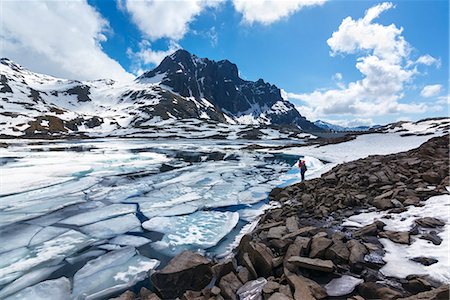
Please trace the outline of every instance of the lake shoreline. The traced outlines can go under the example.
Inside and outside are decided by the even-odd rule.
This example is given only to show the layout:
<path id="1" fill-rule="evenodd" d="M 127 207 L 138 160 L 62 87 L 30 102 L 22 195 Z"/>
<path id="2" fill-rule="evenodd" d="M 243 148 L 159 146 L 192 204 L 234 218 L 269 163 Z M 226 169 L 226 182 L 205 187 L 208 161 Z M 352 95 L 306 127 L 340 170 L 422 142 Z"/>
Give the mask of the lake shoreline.
<path id="1" fill-rule="evenodd" d="M 269 198 L 283 203 L 281 207 L 265 211 L 253 232 L 243 237 L 232 259 L 213 264 L 199 258 L 198 254 L 186 253 L 174 258 L 171 265 L 154 273 L 150 278 L 161 297 L 167 298 L 165 283 L 180 279 L 185 272 L 206 282 L 209 274 L 214 284 L 208 282 L 198 292 L 188 292 L 181 290 L 187 283 L 178 281 L 176 294 L 184 299 L 238 299 L 240 295 L 253 295 L 267 299 L 321 299 L 329 297 L 348 297 L 352 299 L 373 298 L 402 298 L 439 299 L 448 294 L 448 283 L 426 275 L 413 275 L 402 278 L 383 275 L 383 268 L 387 263 L 382 259 L 386 253 L 384 240 L 403 245 L 410 245 L 421 239 L 426 239 L 432 243 L 438 243 L 446 220 L 431 217 L 416 221 L 409 231 L 385 230 L 386 224 L 378 220 L 362 227 L 346 227 L 341 225 L 351 216 L 366 211 L 382 211 L 394 218 L 412 207 L 421 207 L 428 198 L 449 193 L 446 189 L 448 182 L 448 136 L 431 139 L 418 148 L 405 152 L 383 156 L 374 156 L 340 165 L 318 178 L 284 188 L 273 189 Z M 426 253 L 417 253 L 417 264 L 435 264 L 433 257 L 426 257 Z M 199 262 L 185 269 L 182 262 L 187 260 Z M 333 200 L 325 195 L 340 196 Z M 195 271 L 197 267 L 204 270 L 200 273 Z M 171 293 L 175 290 L 172 284 Z"/>

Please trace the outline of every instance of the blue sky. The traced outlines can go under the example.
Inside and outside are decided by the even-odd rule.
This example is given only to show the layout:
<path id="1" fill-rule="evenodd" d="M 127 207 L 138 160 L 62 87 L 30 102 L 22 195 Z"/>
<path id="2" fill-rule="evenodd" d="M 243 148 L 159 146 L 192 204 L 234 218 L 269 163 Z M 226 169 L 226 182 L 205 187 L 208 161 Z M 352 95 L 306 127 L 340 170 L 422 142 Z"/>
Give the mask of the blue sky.
<path id="1" fill-rule="evenodd" d="M 298 107 L 300 113 L 313 120 L 320 119 L 343 125 L 386 123 L 402 119 L 419 119 L 424 117 L 448 115 L 449 1 L 351 1 L 299 0 L 279 1 L 255 0 L 141 1 L 121 0 L 117 2 L 100 0 L 77 1 L 33 3 L 37 18 L 16 1 L 2 2 L 1 56 L 6 56 L 34 71 L 69 78 L 88 79 L 110 77 L 121 80 L 131 80 L 135 75 L 152 68 L 166 55 L 181 47 L 199 56 L 216 60 L 227 59 L 237 64 L 242 78 L 250 80 L 261 78 L 282 88 L 286 97 Z M 36 28 L 34 33 L 28 28 Z"/>

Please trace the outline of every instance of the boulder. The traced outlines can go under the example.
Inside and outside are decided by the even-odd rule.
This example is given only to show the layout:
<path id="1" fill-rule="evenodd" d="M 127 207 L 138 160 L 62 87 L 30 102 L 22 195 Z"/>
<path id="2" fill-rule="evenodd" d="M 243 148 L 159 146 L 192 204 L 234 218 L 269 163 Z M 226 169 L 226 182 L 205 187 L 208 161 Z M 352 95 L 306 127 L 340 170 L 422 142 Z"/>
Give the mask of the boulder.
<path id="1" fill-rule="evenodd" d="M 384 210 L 390 209 L 394 207 L 394 205 L 391 200 L 391 199 L 386 198 L 382 198 L 378 199 L 375 198 L 372 202 L 373 206 L 374 206 L 379 209 Z"/>
<path id="2" fill-rule="evenodd" d="M 267 299 L 270 300 L 290 300 L 293 299 L 289 297 L 282 293 L 278 292 L 277 292 L 273 294 Z"/>
<path id="3" fill-rule="evenodd" d="M 333 272 L 335 268 L 335 267 L 334 263 L 330 260 L 324 260 L 316 258 L 310 258 L 297 256 L 293 256 L 287 261 L 301 268 L 309 269 L 314 270 L 325 272 Z"/>
<path id="4" fill-rule="evenodd" d="M 287 296 L 289 299 L 293 299 L 293 297 L 291 289 L 289 285 L 280 285 L 279 290 L 279 292 Z"/>
<path id="5" fill-rule="evenodd" d="M 323 294 L 322 292 L 323 297 L 317 297 L 318 293 L 316 291 L 316 298 L 313 294 L 313 292 L 310 288 L 310 285 L 307 281 L 305 277 L 297 275 L 293 273 L 286 269 L 284 269 L 284 273 L 289 284 L 294 290 L 294 299 L 297 300 L 310 300 L 321 299 L 325 297 L 326 297 L 326 293 L 322 288 Z"/>
<path id="6" fill-rule="evenodd" d="M 395 299 L 401 297 L 402 295 L 401 293 L 397 291 L 378 283 L 372 282 L 365 282 L 361 284 L 360 284 L 357 289 L 359 294 L 365 298 L 368 299 Z"/>
<path id="7" fill-rule="evenodd" d="M 311 242 L 310 251 L 309 257 L 313 258 L 317 258 L 317 257 L 321 258 L 325 257 L 325 253 L 328 248 L 332 243 L 332 240 L 328 238 L 324 237 L 314 237 Z"/>
<path id="8" fill-rule="evenodd" d="M 412 294 L 416 294 L 422 292 L 428 291 L 432 289 L 433 287 L 431 283 L 425 278 L 423 276 L 411 275 L 413 276 L 409 276 L 405 279 L 409 280 L 403 284 L 403 286 L 406 290 Z"/>
<path id="9" fill-rule="evenodd" d="M 449 286 L 448 284 L 444 284 L 444 285 L 432 290 L 420 293 L 417 294 L 406 298 L 400 298 L 403 300 L 436 300 L 449 299 L 450 295 L 449 294 Z"/>
<path id="10" fill-rule="evenodd" d="M 420 218 L 415 220 L 415 223 L 422 227 L 428 228 L 432 228 L 441 227 L 445 225 L 445 222 L 436 218 L 430 217 L 423 217 L 425 218 Z"/>
<path id="11" fill-rule="evenodd" d="M 186 291 L 181 298 L 181 300 L 203 300 L 204 298 L 201 291 L 192 291 L 188 290 L 190 291 Z"/>
<path id="12" fill-rule="evenodd" d="M 238 290 L 243 284 L 233 272 L 230 272 L 230 273 L 222 277 L 219 282 L 219 287 L 221 291 L 221 295 L 226 299 L 238 300 L 236 299 L 238 299 L 237 294 L 236 294 Z"/>
<path id="13" fill-rule="evenodd" d="M 234 269 L 233 263 L 231 259 L 228 259 L 224 261 L 216 264 L 212 266 L 212 271 L 217 280 L 220 280 L 221 277 L 235 270 Z"/>
<path id="14" fill-rule="evenodd" d="M 245 283 L 251 280 L 252 278 L 251 274 L 250 273 L 246 267 L 240 266 L 238 269 L 238 273 L 237 275 L 241 282 Z"/>
<path id="15" fill-rule="evenodd" d="M 420 203 L 420 198 L 414 196 L 411 196 L 407 197 L 403 203 L 404 206 L 408 206 L 411 205 L 418 206 Z"/>
<path id="16" fill-rule="evenodd" d="M 279 290 L 280 284 L 276 282 L 272 281 L 268 281 L 264 286 L 263 288 L 263 292 L 266 294 L 271 294 Z"/>
<path id="17" fill-rule="evenodd" d="M 220 294 L 221 291 L 219 287 L 215 286 L 211 288 L 211 294 L 216 295 L 216 296 Z"/>
<path id="18" fill-rule="evenodd" d="M 317 233 L 319 230 L 319 228 L 312 226 L 305 226 L 307 227 L 303 227 L 291 233 L 289 233 L 283 236 L 282 239 L 289 239 L 294 238 L 298 236 L 302 236 L 307 237 L 305 236 L 310 236 Z"/>
<path id="19" fill-rule="evenodd" d="M 383 229 L 385 225 L 386 224 L 381 221 L 375 221 L 375 222 L 365 226 L 357 230 L 353 233 L 353 236 L 357 237 L 364 236 L 375 236 L 377 235 L 379 231 L 383 230 Z"/>
<path id="20" fill-rule="evenodd" d="M 137 296 L 131 291 L 127 291 L 123 293 L 118 297 L 114 298 L 110 298 L 109 300 L 132 300 L 137 299 Z"/>
<path id="21" fill-rule="evenodd" d="M 242 261 L 242 263 L 250 273 L 250 274 L 253 278 L 257 278 L 258 276 L 256 271 L 250 258 L 248 253 L 244 253 Z"/>
<path id="22" fill-rule="evenodd" d="M 437 172 L 429 171 L 427 172 L 422 174 L 422 179 L 427 182 L 433 184 L 439 184 L 441 181 L 441 177 Z"/>
<path id="23" fill-rule="evenodd" d="M 291 243 L 291 241 L 286 239 L 270 239 L 269 241 L 269 245 L 274 249 L 278 250 L 280 252 L 284 252 Z"/>
<path id="24" fill-rule="evenodd" d="M 286 228 L 290 233 L 295 232 L 299 229 L 298 222 L 298 218 L 295 216 L 291 216 L 286 219 Z"/>
<path id="25" fill-rule="evenodd" d="M 346 245 L 340 240 L 335 240 L 335 242 L 326 250 L 325 254 L 325 258 L 333 261 L 337 263 L 344 263 L 348 261 L 350 253 Z"/>
<path id="26" fill-rule="evenodd" d="M 410 235 L 408 231 L 403 231 L 399 232 L 393 231 L 384 231 L 379 234 L 380 237 L 387 238 L 396 243 L 405 244 L 410 244 Z"/>
<path id="27" fill-rule="evenodd" d="M 213 276 L 210 261 L 204 257 L 196 253 L 189 251 L 184 251 L 175 257 L 161 270 L 155 272 L 151 277 L 152 284 L 158 292 L 158 294 L 164 298 L 172 298 L 181 297 L 186 290 L 190 290 L 199 291 L 209 284 Z"/>
<path id="28" fill-rule="evenodd" d="M 268 239 L 281 239 L 283 235 L 285 235 L 287 232 L 286 226 L 277 226 L 279 227 L 274 227 L 269 229 L 267 236 Z"/>
<path id="29" fill-rule="evenodd" d="M 161 298 L 154 293 L 147 289 L 148 288 L 143 287 L 140 289 L 139 296 L 140 300 L 161 300 Z"/>
<path id="30" fill-rule="evenodd" d="M 438 262 L 438 260 L 433 258 L 421 256 L 419 257 L 415 257 L 411 259 L 412 261 L 417 262 L 425 266 L 428 266 Z"/>
<path id="31" fill-rule="evenodd" d="M 258 276 L 267 277 L 271 275 L 272 271 L 272 263 L 273 255 L 271 250 L 265 244 L 259 243 L 250 242 L 248 252 L 249 257 Z"/>
<path id="32" fill-rule="evenodd" d="M 439 237 L 435 231 L 430 231 L 432 232 L 425 233 L 420 236 L 421 239 L 429 240 L 430 241 L 435 245 L 440 245 L 442 242 L 443 241 L 441 237 Z"/>
<path id="33" fill-rule="evenodd" d="M 361 271 L 362 269 L 362 265 L 364 261 L 364 257 L 367 253 L 368 251 L 366 247 L 361 243 L 359 241 L 352 239 L 354 240 L 350 240 L 346 243 L 350 253 L 349 256 L 349 261 L 350 265 L 353 270 Z"/>

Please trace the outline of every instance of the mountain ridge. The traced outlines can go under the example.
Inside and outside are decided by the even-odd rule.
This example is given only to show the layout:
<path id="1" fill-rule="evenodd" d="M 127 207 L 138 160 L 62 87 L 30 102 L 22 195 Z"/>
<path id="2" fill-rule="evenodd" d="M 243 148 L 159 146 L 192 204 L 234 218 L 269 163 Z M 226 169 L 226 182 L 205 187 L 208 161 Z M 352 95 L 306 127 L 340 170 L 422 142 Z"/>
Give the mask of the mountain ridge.
<path id="1" fill-rule="evenodd" d="M 189 120 L 200 120 L 204 123 L 213 123 L 245 127 L 249 130 L 257 130 L 274 127 L 295 135 L 305 131 L 322 131 L 299 114 L 293 105 L 281 97 L 280 88 L 260 80 L 255 82 L 239 79 L 237 66 L 227 60 L 217 62 L 204 58 L 199 58 L 184 50 L 180 50 L 164 59 L 158 67 L 136 78 L 133 82 L 124 84 L 108 79 L 86 81 L 63 79 L 33 72 L 4 57 L 0 62 L 0 113 L 6 120 L 0 124 L 0 134 L 7 136 L 81 135 L 85 134 L 97 136 L 115 134 L 126 134 L 137 131 L 159 130 L 157 124 L 175 121 L 185 123 Z"/>
<path id="2" fill-rule="evenodd" d="M 266 82 L 262 79 L 255 81 L 250 81 L 240 78 L 237 66 L 228 60 L 213 61 L 206 58 L 199 58 L 185 50 L 181 49 L 163 59 L 159 66 L 150 71 L 146 72 L 136 79 L 137 82 L 158 82 L 169 87 L 174 91 L 185 97 L 192 97 L 198 100 L 205 98 L 226 113 L 238 118 L 251 115 L 254 123 L 294 125 L 306 130 L 321 130 L 301 116 L 292 103 L 284 99 L 279 88 Z"/>

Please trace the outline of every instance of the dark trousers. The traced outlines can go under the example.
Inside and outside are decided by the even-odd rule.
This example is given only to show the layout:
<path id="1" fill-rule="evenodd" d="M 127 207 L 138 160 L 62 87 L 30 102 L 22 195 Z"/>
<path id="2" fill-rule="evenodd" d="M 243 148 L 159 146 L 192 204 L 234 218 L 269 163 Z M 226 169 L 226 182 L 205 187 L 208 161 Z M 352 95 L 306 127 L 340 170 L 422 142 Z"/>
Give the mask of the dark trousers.
<path id="1" fill-rule="evenodd" d="M 305 179 L 305 171 L 301 171 L 301 180 L 304 181 Z"/>

